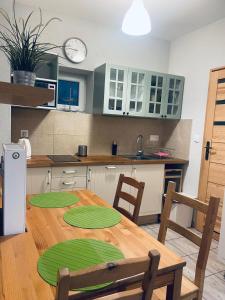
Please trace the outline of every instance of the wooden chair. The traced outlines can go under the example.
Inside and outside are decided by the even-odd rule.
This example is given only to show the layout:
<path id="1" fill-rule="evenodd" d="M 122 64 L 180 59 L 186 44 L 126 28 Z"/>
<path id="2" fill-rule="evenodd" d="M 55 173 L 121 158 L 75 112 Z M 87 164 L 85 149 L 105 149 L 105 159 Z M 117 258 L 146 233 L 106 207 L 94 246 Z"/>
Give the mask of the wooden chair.
<path id="1" fill-rule="evenodd" d="M 127 177 L 124 176 L 124 174 L 120 174 L 119 180 L 114 200 L 113 207 L 124 215 L 132 221 L 137 224 L 138 222 L 139 213 L 142 200 L 143 193 L 145 184 L 144 182 L 139 182 L 133 178 Z M 133 214 L 132 214 L 126 210 L 126 209 L 119 206 L 119 200 L 122 199 L 134 206 Z M 137 195 L 136 197 L 124 191 L 122 191 L 123 184 L 126 184 L 136 189 L 137 189 Z"/>
<path id="2" fill-rule="evenodd" d="M 56 294 L 56 300 L 100 299 L 110 300 L 114 299 L 139 300 L 150 300 L 152 296 L 155 280 L 157 273 L 160 257 L 158 250 L 151 250 L 148 257 L 121 260 L 117 262 L 104 264 L 100 265 L 76 272 L 71 272 L 67 269 L 61 269 L 58 274 L 58 282 Z M 113 282 L 110 286 L 91 292 L 78 292 L 72 295 L 69 295 L 69 291 L 106 283 Z M 143 283 L 138 287 L 133 287 L 134 283 L 141 282 Z M 127 286 L 131 289 L 126 290 Z"/>
<path id="3" fill-rule="evenodd" d="M 175 182 L 169 182 L 167 192 L 164 209 L 163 210 L 161 223 L 158 236 L 159 241 L 164 244 L 166 236 L 167 228 L 169 228 L 174 231 L 178 233 L 191 241 L 195 244 L 200 247 L 200 248 L 197 260 L 194 283 L 187 279 L 184 275 L 182 279 L 181 295 L 181 299 L 198 299 L 198 300 L 202 299 L 202 295 L 204 283 L 205 272 L 210 249 L 211 242 L 213 237 L 214 227 L 216 220 L 219 203 L 219 198 L 210 197 L 210 200 L 208 205 L 195 199 L 186 196 L 179 193 L 175 192 Z M 204 228 L 202 238 L 197 235 L 191 231 L 183 227 L 169 219 L 172 206 L 174 200 L 190 207 L 197 210 L 206 215 Z M 155 299 L 165 299 L 163 289 L 159 289 L 154 293 Z"/>

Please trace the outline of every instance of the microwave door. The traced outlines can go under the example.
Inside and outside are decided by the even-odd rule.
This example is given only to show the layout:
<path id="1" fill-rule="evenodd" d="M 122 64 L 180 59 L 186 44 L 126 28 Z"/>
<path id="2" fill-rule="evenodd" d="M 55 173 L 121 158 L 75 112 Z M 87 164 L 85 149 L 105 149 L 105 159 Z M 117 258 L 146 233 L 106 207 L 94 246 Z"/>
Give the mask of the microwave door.
<path id="1" fill-rule="evenodd" d="M 51 107 L 55 107 L 56 106 L 56 102 L 54 98 L 51 102 L 48 102 L 48 106 Z M 53 84 L 48 84 L 48 89 L 51 89 L 55 91 L 55 88 L 57 87 Z M 54 91 L 54 96 L 55 94 L 55 93 Z"/>

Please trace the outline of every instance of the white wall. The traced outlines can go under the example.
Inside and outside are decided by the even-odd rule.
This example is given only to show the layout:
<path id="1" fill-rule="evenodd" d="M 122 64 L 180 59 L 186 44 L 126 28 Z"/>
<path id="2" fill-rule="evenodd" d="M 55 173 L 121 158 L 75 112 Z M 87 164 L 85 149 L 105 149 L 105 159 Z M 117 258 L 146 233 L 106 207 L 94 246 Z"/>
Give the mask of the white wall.
<path id="1" fill-rule="evenodd" d="M 182 119 L 193 119 L 190 152 L 190 163 L 184 184 L 184 191 L 193 195 L 197 195 L 199 178 L 202 142 L 204 128 L 205 114 L 207 99 L 209 75 L 210 69 L 225 65 L 225 19 L 221 20 L 184 36 L 172 42 L 171 45 L 169 67 L 169 72 L 184 75 L 186 79 L 184 94 L 184 101 L 182 113 Z M 197 139 L 199 135 L 199 142 L 195 141 Z"/>
<path id="2" fill-rule="evenodd" d="M 0 104 L 0 156 L 2 153 L 2 143 L 9 143 L 11 140 L 11 106 L 9 105 Z M 8 82 L 10 77 L 9 76 L 10 71 L 8 62 L 3 54 L 0 51 L 0 81 L 3 81 Z M 5 9 L 9 9 L 10 6 L 9 3 L 2 1 L 4 2 L 0 4 L 0 7 L 4 7 Z M 1 22 L 1 17 L 0 20 Z"/>
<path id="3" fill-rule="evenodd" d="M 157 39 L 153 39 L 149 36 L 138 38 L 130 37 L 109 28 L 105 28 L 94 23 L 90 23 L 80 19 L 72 19 L 62 15 L 58 15 L 43 11 L 43 16 L 44 22 L 53 16 L 60 17 L 63 22 L 55 22 L 50 25 L 43 36 L 43 41 L 51 42 L 58 45 L 62 45 L 67 38 L 72 37 L 80 37 L 87 44 L 88 52 L 88 57 L 84 62 L 78 65 L 72 64 L 64 59 L 60 59 L 62 64 L 68 66 L 81 69 L 92 70 L 96 67 L 106 62 L 128 66 L 153 70 L 163 72 L 167 72 L 169 59 L 169 42 Z M 9 142 L 10 138 L 11 125 L 10 112 L 10 107 L 6 106 L 0 105 L 0 146 L 2 142 Z M 39 14 L 38 7 L 33 8 L 16 4 L 17 17 L 28 15 L 31 10 L 36 9 L 33 24 L 37 25 Z M 0 80 L 8 81 L 9 77 L 9 66 L 3 54 L 0 51 Z M 0 7 L 5 8 L 7 12 L 11 13 L 12 4 L 12 0 L 1 0 Z M 62 50 L 52 50 L 62 56 L 63 56 Z"/>
<path id="4" fill-rule="evenodd" d="M 61 59 L 61 63 L 68 66 L 89 70 L 93 70 L 96 67 L 106 62 L 122 65 L 154 70 L 161 72 L 167 72 L 168 68 L 170 42 L 153 38 L 149 35 L 142 37 L 132 37 L 124 34 L 120 31 L 114 30 L 95 23 L 91 23 L 85 20 L 74 18 L 73 20 L 69 17 L 49 12 L 43 11 L 44 22 L 53 16 L 61 18 L 62 22 L 55 22 L 50 25 L 43 37 L 44 40 L 54 43 L 62 46 L 66 39 L 73 37 L 79 37 L 86 43 L 88 50 L 88 55 L 86 60 L 79 65 L 73 64 L 64 59 Z M 34 22 L 38 22 L 38 7 L 31 8 L 17 5 L 18 16 L 27 14 L 32 10 L 36 10 Z M 63 55 L 60 49 L 59 53 L 62 57 Z"/>

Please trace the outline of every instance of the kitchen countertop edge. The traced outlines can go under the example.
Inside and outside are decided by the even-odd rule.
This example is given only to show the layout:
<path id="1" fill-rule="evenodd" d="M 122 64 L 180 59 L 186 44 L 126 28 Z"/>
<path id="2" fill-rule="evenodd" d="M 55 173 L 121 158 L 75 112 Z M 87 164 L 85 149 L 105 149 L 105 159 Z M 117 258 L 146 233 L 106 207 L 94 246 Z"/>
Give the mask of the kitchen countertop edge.
<path id="1" fill-rule="evenodd" d="M 134 165 L 157 164 L 182 164 L 184 165 L 188 163 L 188 160 L 186 160 L 178 158 L 162 159 L 150 160 L 134 160 L 120 156 L 100 155 L 93 155 L 85 157 L 80 157 L 78 158 L 82 161 L 78 162 L 68 162 L 56 163 L 49 159 L 47 155 L 35 155 L 30 158 L 32 159 L 27 160 L 27 166 L 28 168 L 51 167 L 60 167 L 81 166 L 85 166 L 118 165 Z"/>

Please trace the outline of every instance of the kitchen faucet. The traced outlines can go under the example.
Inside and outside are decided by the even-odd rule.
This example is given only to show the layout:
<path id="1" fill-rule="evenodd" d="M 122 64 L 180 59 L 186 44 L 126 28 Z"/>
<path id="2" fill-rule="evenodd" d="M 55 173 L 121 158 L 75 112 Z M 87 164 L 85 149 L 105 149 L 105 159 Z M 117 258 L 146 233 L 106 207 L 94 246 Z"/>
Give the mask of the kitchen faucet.
<path id="1" fill-rule="evenodd" d="M 138 156 L 142 156 L 144 153 L 143 145 L 144 143 L 144 139 L 143 135 L 139 134 L 141 135 L 138 135 L 137 139 L 136 143 L 137 141 L 137 154 Z"/>

